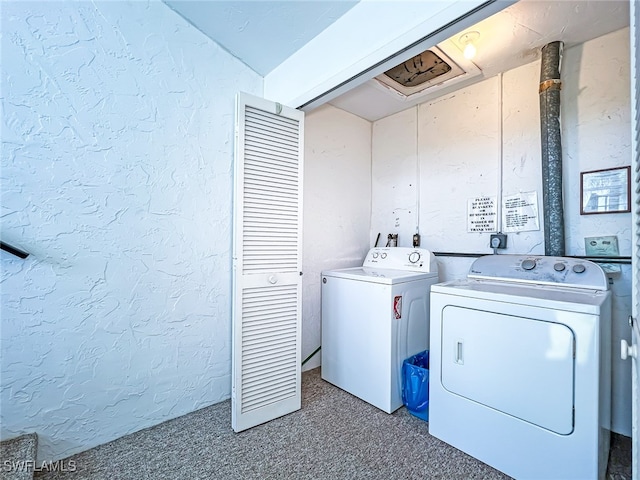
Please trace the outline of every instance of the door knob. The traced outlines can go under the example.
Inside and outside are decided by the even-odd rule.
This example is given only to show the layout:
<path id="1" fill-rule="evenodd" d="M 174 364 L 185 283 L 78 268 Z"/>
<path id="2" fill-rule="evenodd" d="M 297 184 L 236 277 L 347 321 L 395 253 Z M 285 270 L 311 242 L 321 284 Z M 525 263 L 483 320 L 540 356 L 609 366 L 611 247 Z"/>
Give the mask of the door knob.
<path id="1" fill-rule="evenodd" d="M 621 359 L 625 360 L 630 357 L 635 358 L 637 357 L 637 346 L 632 344 L 630 345 L 625 339 L 621 339 Z"/>

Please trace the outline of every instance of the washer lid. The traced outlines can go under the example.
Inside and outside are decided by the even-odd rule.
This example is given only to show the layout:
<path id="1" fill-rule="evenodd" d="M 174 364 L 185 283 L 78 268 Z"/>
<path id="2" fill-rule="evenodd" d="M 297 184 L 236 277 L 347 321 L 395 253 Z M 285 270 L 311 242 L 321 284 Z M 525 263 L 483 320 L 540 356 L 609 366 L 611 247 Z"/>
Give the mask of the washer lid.
<path id="1" fill-rule="evenodd" d="M 386 284 L 394 284 L 425 279 L 437 279 L 437 272 L 419 272 L 403 270 L 385 269 L 366 267 L 354 267 L 349 268 L 322 272 L 322 276 L 327 277 L 341 278 L 364 282 Z"/>

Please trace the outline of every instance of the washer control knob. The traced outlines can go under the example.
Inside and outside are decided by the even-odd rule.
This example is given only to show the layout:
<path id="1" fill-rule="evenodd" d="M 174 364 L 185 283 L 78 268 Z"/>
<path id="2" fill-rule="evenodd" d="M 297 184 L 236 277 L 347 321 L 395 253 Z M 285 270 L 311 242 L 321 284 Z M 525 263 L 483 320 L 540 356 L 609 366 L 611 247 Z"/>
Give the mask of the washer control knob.
<path id="1" fill-rule="evenodd" d="M 564 271 L 565 269 L 565 265 L 562 263 L 558 263 L 560 262 L 556 263 L 555 263 L 553 268 L 554 268 L 555 271 L 560 272 Z"/>
<path id="2" fill-rule="evenodd" d="M 375 251 L 372 255 L 372 256 L 374 259 L 378 257 L 378 253 L 376 252 Z"/>
<path id="3" fill-rule="evenodd" d="M 527 259 L 522 262 L 521 267 L 525 270 L 531 270 L 535 268 L 536 264 L 535 260 Z"/>
<path id="4" fill-rule="evenodd" d="M 382 253 L 381 256 L 382 259 L 384 259 L 388 256 L 387 255 L 386 253 Z"/>
<path id="5" fill-rule="evenodd" d="M 416 263 L 420 260 L 421 257 L 419 252 L 414 251 L 409 254 L 409 260 L 410 262 L 415 264 Z"/>
<path id="6" fill-rule="evenodd" d="M 582 264 L 577 264 L 572 267 L 573 272 L 574 272 L 578 274 L 583 273 L 586 269 L 584 265 Z"/>

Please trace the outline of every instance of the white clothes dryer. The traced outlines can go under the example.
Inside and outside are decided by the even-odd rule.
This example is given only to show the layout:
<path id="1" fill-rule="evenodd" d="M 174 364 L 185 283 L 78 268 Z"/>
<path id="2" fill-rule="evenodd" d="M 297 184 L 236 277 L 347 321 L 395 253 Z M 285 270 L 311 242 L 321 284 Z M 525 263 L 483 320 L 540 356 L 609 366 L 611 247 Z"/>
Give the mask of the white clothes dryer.
<path id="1" fill-rule="evenodd" d="M 362 267 L 349 268 L 322 272 L 322 352 L 321 378 L 390 414 L 402 406 L 401 389 L 401 370 L 403 360 L 429 348 L 429 298 L 430 286 L 438 282 L 438 272 L 434 255 L 426 249 L 397 247 L 393 248 L 373 248 L 368 252 Z"/>
<path id="2" fill-rule="evenodd" d="M 488 255 L 473 262 L 466 280 L 448 282 L 432 286 L 431 313 L 429 433 L 516 479 L 603 479 L 606 473 L 610 435 L 611 383 L 611 302 L 606 275 L 598 265 L 588 261 L 562 257 L 505 255 Z"/>

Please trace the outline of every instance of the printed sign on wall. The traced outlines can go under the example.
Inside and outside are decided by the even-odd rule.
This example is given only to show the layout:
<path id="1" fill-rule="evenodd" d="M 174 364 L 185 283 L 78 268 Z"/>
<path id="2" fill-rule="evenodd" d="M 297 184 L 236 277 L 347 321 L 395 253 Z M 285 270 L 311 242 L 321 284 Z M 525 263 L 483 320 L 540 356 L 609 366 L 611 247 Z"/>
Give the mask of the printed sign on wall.
<path id="1" fill-rule="evenodd" d="M 467 231 L 471 233 L 482 232 L 495 232 L 497 219 L 496 197 L 476 197 L 468 200 L 468 224 Z"/>
<path id="2" fill-rule="evenodd" d="M 503 233 L 513 232 L 532 231 L 539 230 L 538 206 L 537 191 L 531 192 L 523 192 L 516 194 L 503 197 L 502 215 Z"/>
<path id="3" fill-rule="evenodd" d="M 615 257 L 619 256 L 618 240 L 617 236 L 601 236 L 597 237 L 585 237 L 585 252 L 587 257 Z M 601 268 L 607 273 L 616 273 L 621 272 L 621 266 L 616 264 L 610 264 L 600 263 Z"/>

